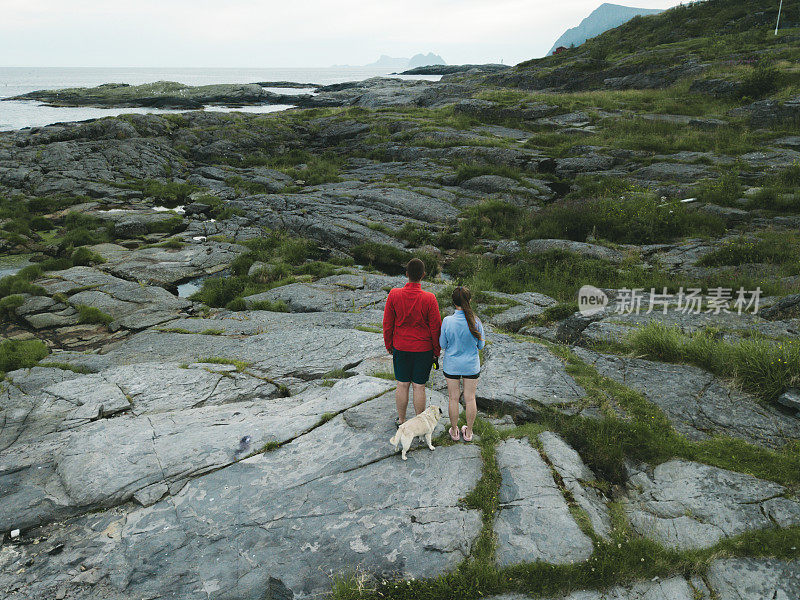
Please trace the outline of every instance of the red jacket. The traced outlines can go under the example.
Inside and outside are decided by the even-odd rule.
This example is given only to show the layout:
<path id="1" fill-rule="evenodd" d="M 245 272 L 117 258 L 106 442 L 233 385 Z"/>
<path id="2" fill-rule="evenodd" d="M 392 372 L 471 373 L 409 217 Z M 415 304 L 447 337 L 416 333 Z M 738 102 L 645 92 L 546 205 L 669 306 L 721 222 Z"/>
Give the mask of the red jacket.
<path id="1" fill-rule="evenodd" d="M 402 288 L 394 288 L 389 293 L 384 311 L 383 328 L 385 345 L 388 351 L 395 349 L 412 352 L 421 352 L 433 350 L 434 356 L 439 356 L 440 352 L 439 339 L 441 320 L 438 303 L 434 294 L 422 290 L 419 282 L 409 282 Z"/>

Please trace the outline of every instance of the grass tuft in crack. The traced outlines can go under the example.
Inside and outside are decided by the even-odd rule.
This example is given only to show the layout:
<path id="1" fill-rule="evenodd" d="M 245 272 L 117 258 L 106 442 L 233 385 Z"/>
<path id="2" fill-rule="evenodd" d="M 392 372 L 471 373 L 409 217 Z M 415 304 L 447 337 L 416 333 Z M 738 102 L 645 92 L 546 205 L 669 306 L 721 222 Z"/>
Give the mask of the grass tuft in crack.
<path id="1" fill-rule="evenodd" d="M 232 365 L 236 367 L 237 372 L 243 372 L 252 364 L 245 361 L 220 357 L 206 357 L 198 360 L 198 363 L 220 364 L 225 365 Z"/>

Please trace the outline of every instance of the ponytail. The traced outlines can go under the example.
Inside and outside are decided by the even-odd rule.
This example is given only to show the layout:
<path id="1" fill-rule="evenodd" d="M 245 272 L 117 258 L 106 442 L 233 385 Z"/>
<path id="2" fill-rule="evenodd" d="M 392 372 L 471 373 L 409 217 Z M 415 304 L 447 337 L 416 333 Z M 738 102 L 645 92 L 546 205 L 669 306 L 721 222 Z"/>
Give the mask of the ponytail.
<path id="1" fill-rule="evenodd" d="M 468 288 L 461 286 L 459 286 L 454 289 L 452 297 L 454 305 L 459 306 L 463 311 L 471 334 L 478 340 L 482 340 L 482 337 L 478 329 L 476 321 L 477 321 L 476 317 L 470 305 L 471 294 Z"/>

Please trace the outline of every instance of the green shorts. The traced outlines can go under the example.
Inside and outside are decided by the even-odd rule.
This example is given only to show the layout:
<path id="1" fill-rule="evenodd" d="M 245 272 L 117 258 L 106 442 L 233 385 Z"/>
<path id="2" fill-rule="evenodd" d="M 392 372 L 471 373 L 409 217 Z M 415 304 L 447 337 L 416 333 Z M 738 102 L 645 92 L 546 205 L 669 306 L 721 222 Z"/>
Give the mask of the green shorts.
<path id="1" fill-rule="evenodd" d="M 433 362 L 433 350 L 421 352 L 412 352 L 393 349 L 393 362 L 395 379 L 399 382 L 407 383 L 412 382 L 416 384 L 423 385 L 428 382 Z"/>

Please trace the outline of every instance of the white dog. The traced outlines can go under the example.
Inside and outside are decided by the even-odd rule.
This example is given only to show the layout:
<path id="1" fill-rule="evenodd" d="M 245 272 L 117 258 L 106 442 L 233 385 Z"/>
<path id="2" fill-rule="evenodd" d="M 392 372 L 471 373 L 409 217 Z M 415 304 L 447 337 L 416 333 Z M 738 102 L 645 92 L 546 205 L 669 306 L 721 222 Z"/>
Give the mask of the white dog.
<path id="1" fill-rule="evenodd" d="M 430 450 L 436 450 L 432 444 L 432 434 L 442 416 L 442 410 L 437 406 L 430 406 L 420 414 L 400 425 L 396 434 L 390 439 L 390 443 L 394 445 L 396 452 L 402 442 L 402 459 L 407 460 L 406 454 L 412 443 L 415 437 L 424 437 Z"/>

